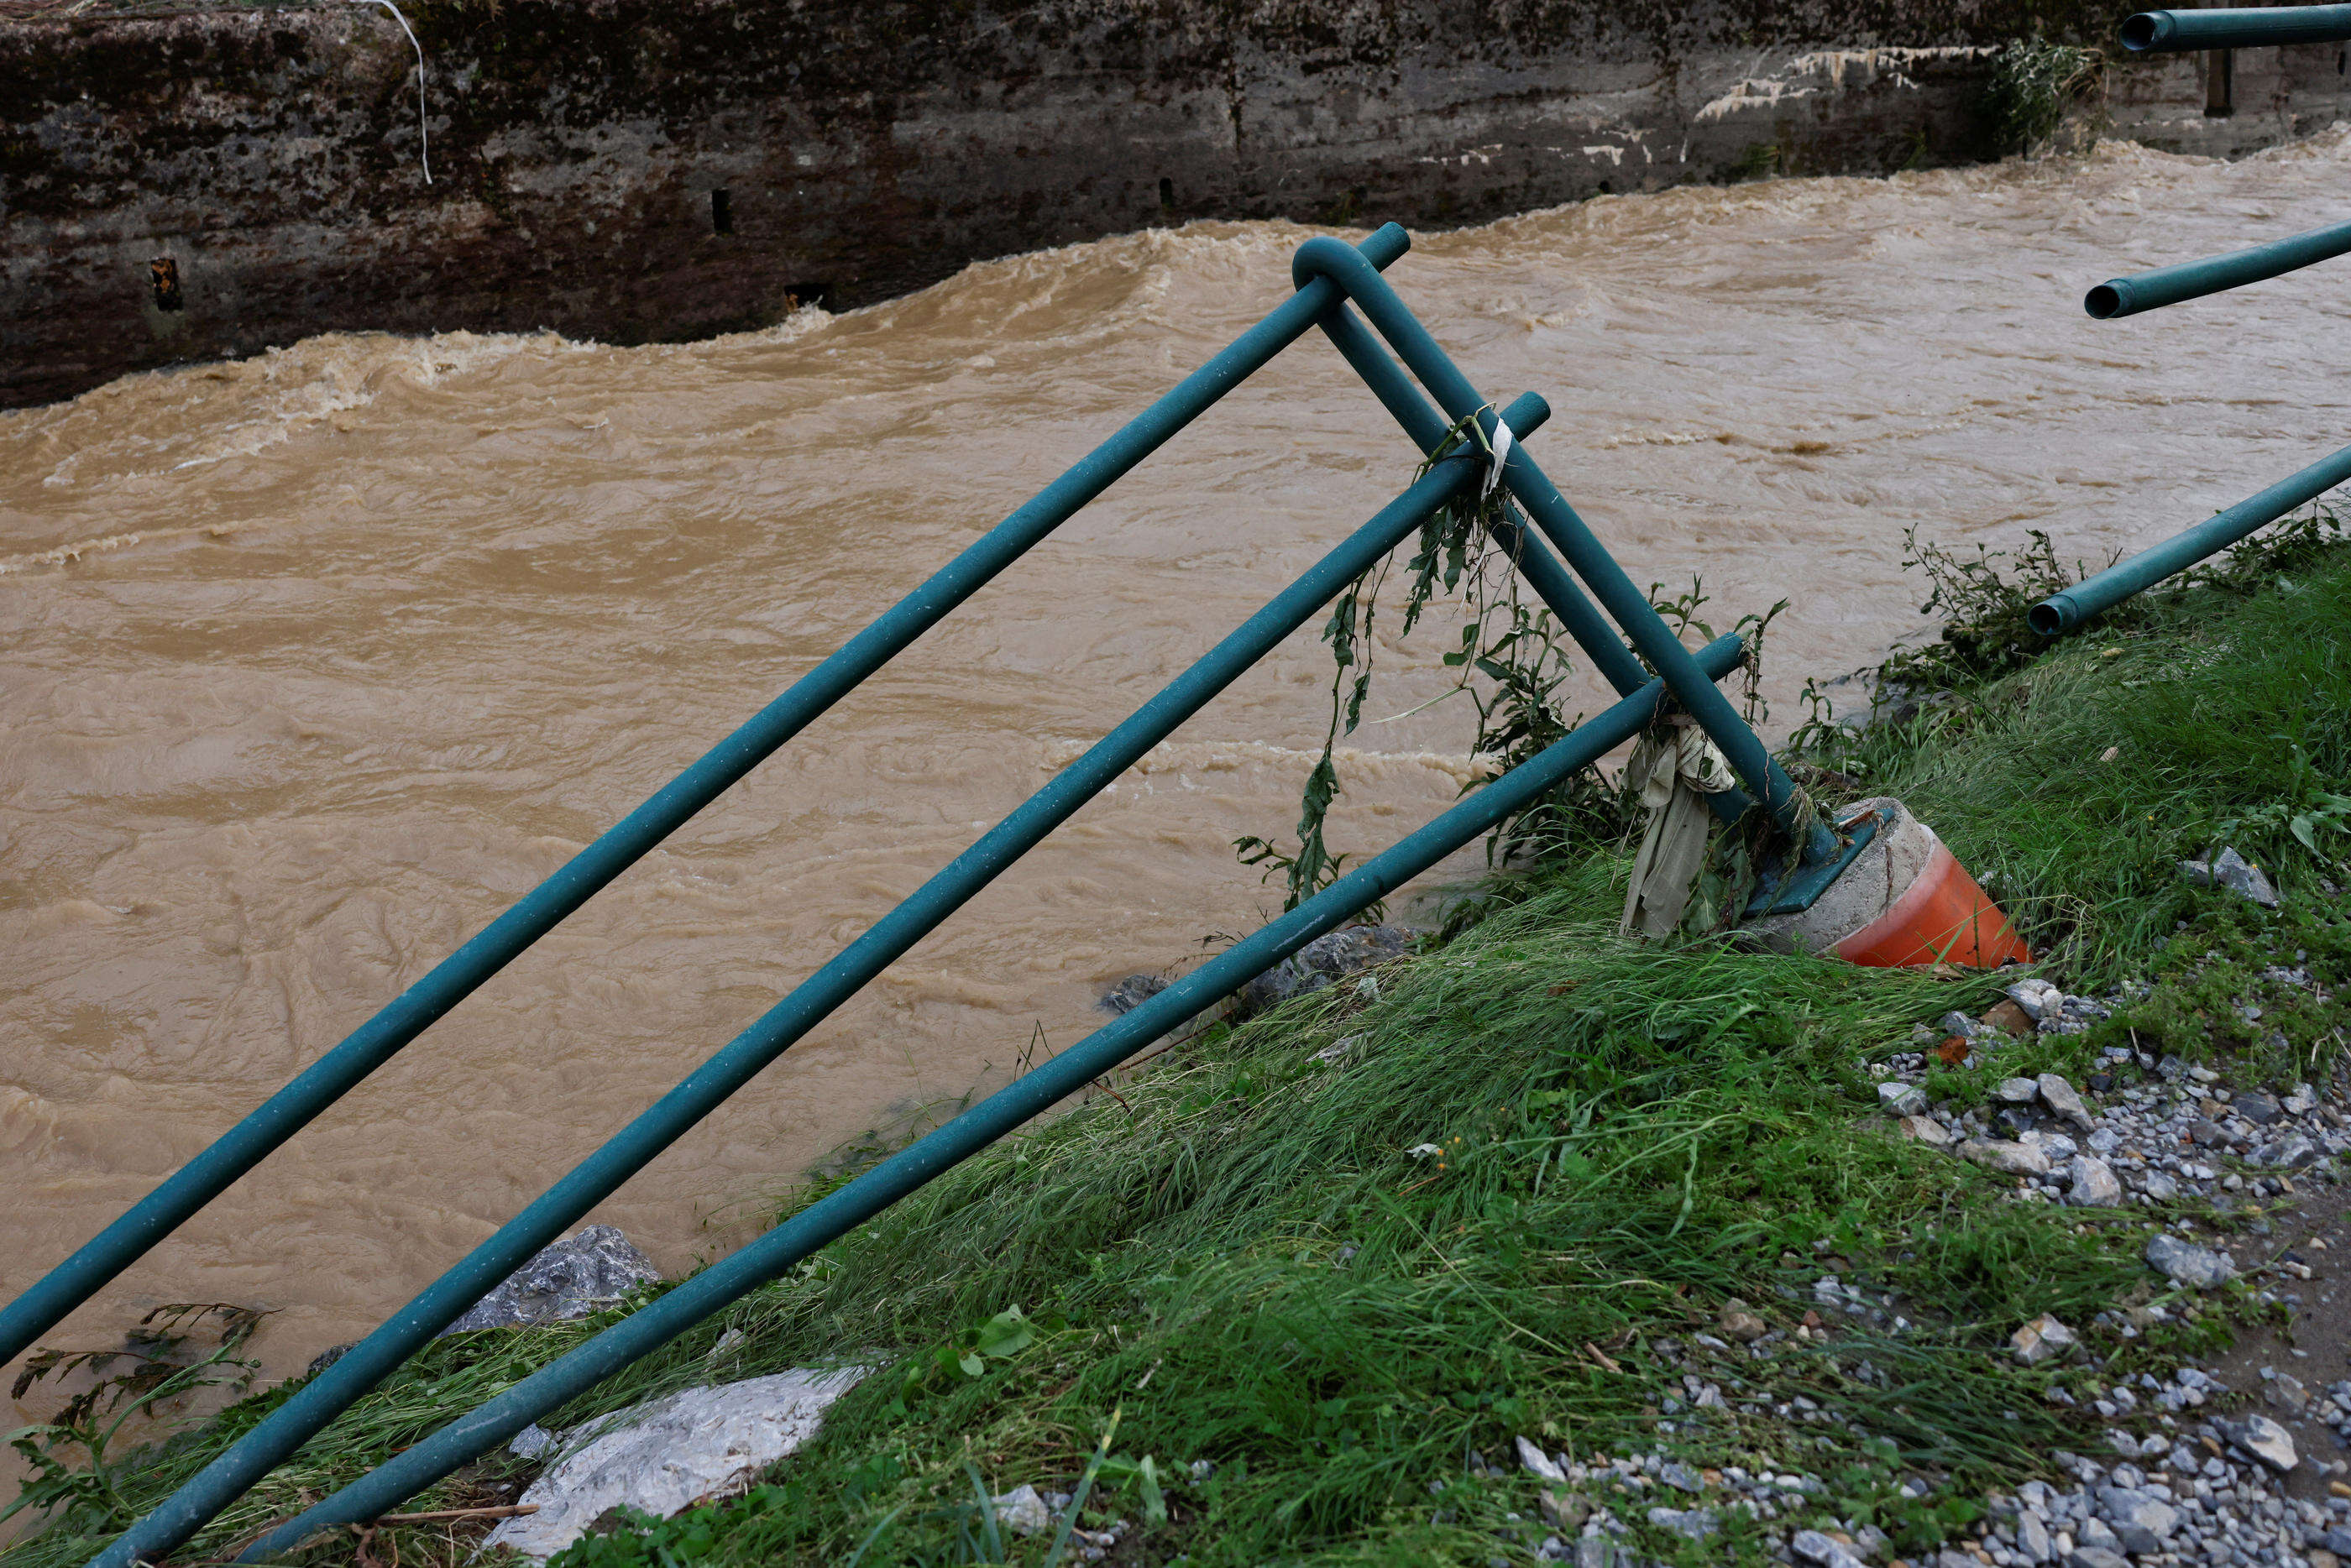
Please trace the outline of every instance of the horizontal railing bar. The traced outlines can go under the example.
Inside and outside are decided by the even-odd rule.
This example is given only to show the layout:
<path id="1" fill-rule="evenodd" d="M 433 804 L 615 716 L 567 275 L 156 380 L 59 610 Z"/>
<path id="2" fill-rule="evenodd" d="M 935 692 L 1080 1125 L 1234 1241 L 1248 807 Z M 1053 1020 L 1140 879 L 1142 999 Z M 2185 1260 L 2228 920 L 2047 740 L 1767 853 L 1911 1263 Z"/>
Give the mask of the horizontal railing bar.
<path id="1" fill-rule="evenodd" d="M 239 1561 L 255 1562 L 289 1552 L 318 1530 L 373 1520 L 758 1286 L 775 1280 L 825 1246 L 1108 1072 L 1156 1038 L 1423 872 L 1636 733 L 1657 714 L 1666 689 L 1655 680 L 1311 898 L 1081 1042 L 782 1223 L 728 1259 L 701 1272 L 254 1542 Z M 1694 662 L 1716 680 L 1738 666 L 1743 650 L 1736 635 L 1719 639 L 1694 655 Z M 123 1562 L 111 1549 L 99 1562 Z"/>
<path id="2" fill-rule="evenodd" d="M 2036 632 L 2053 637 L 2073 629 L 2091 617 L 2232 545 L 2265 524 L 2351 479 L 2351 446 L 2338 452 L 2148 550 L 2118 564 L 2031 607 L 2027 621 Z"/>
<path id="3" fill-rule="evenodd" d="M 2273 6 L 2202 10 L 2159 10 L 2132 15 L 2121 26 L 2121 40 L 2131 53 L 2192 51 L 2351 40 L 2351 5 L 2335 4 L 2304 6 Z"/>
<path id="4" fill-rule="evenodd" d="M 1800 794 L 1756 735 L 1696 664 L 1691 654 L 1532 460 L 1513 450 L 1504 469 L 1503 482 L 1664 681 L 1680 705 L 1704 728 L 1784 833 L 1800 844 L 1807 862 L 1834 857 L 1838 841 L 1823 823 L 1815 821 L 1800 833 Z M 1301 244 L 1293 258 L 1293 278 L 1301 285 L 1314 277 L 1333 278 L 1446 412 L 1457 421 L 1478 414 L 1485 403 L 1387 283 L 1345 244 L 1321 235 Z M 1493 416 L 1489 410 L 1479 416 L 1489 434 Z"/>
<path id="5" fill-rule="evenodd" d="M 1480 453 L 1442 461 L 1074 762 L 402 1308 L 329 1366 L 110 1545 L 96 1561 L 123 1568 L 136 1559 L 157 1559 L 173 1550 L 491 1289 L 718 1106 L 1263 657 L 1449 500 L 1481 479 L 1488 465 Z M 1550 413 L 1541 398 L 1526 393 L 1509 410 L 1513 429 L 1538 429 Z"/>
<path id="6" fill-rule="evenodd" d="M 795 683 L 0 1312 L 0 1366 L 11 1360 L 585 902 L 1106 488 L 1315 325 L 1322 311 L 1339 298 L 1336 285 L 1300 290 Z M 1403 228 L 1391 223 L 1350 250 L 1376 270 L 1392 264 L 1409 248 Z"/>
<path id="7" fill-rule="evenodd" d="M 2110 279 L 2089 289 L 2085 297 L 2085 311 L 2096 319 L 2119 318 L 2277 276 L 2351 252 L 2351 222 L 2310 232 L 2234 253 L 2178 264 L 2135 275 Z"/>

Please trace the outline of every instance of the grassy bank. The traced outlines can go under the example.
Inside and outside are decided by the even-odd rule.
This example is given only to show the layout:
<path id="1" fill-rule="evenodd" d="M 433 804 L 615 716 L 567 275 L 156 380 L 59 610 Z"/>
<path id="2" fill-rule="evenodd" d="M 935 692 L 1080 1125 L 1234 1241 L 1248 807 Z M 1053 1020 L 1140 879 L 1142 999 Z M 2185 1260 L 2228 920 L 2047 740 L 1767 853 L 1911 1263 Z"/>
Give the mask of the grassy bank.
<path id="1" fill-rule="evenodd" d="M 1113 1562 L 1530 1562 L 1545 1535 L 1536 1480 L 1509 1457 L 1519 1436 L 1580 1459 L 1663 1449 L 1697 1468 L 1817 1476 L 1820 1489 L 1697 1542 L 1631 1512 L 1626 1541 L 1663 1563 L 1757 1562 L 1789 1521 L 1875 1524 L 1910 1552 L 1973 1520 L 1985 1490 L 2047 1471 L 2053 1452 L 2096 1443 L 2096 1417 L 2050 1397 L 2084 1377 L 2081 1364 L 2018 1365 L 2007 1336 L 2044 1312 L 2077 1326 L 2106 1376 L 2162 1368 L 2221 1343 L 2257 1304 L 2243 1287 L 2195 1299 L 2128 1337 L 2092 1322 L 2116 1303 L 2148 1300 L 2148 1209 L 2074 1210 L 2017 1200 L 2016 1183 L 1887 1135 L 1868 1064 L 1916 1047 L 1915 1027 L 1999 1000 L 1991 977 L 1888 971 L 1746 952 L 1723 940 L 1640 947 L 1614 937 L 1625 856 L 1614 845 L 1574 853 L 1514 881 L 1494 912 L 1441 948 L 1263 1017 L 959 1169 L 566 1414 L 573 1419 L 673 1387 L 839 1360 L 881 1367 L 833 1411 L 820 1438 L 747 1497 L 582 1542 L 566 1563 L 1043 1562 L 1051 1542 L 995 1531 L 982 1493 L 1071 1490 L 1102 1445 L 1084 1523 L 1129 1521 Z M 2294 953 L 2330 991 L 2351 978 L 2351 925 L 2335 881 L 2351 881 L 2351 557 L 2314 539 L 2032 658 L 2001 630 L 1999 593 L 1969 606 L 1973 629 L 1900 665 L 1923 697 L 1911 716 L 1863 731 L 1808 730 L 1802 757 L 1824 795 L 1897 794 L 1955 847 L 2070 992 L 2152 988 L 2087 1033 L 2019 1041 L 1987 1072 L 1938 1073 L 1936 1097 L 1965 1104 L 2001 1075 L 2049 1069 L 2086 1082 L 2112 1044 L 2214 1064 L 2234 1080 L 2326 1080 L 2344 1012 L 2262 979 L 2273 955 Z M 181 1554 L 210 1560 L 582 1339 L 595 1323 L 442 1340 Z M 4 1559 L 13 1568 L 80 1562 L 118 1507 L 144 1507 L 284 1397 L 279 1389 L 115 1470 L 111 1487 Z M 2225 841 L 2267 868 L 2284 897 L 2275 912 L 2183 879 L 2176 863 Z M 444 1483 L 417 1508 L 503 1500 L 529 1466 L 504 1458 Z M 380 1531 L 369 1561 L 460 1561 L 470 1548 L 444 1529 Z M 1705 1344 L 1736 1301 L 1781 1333 L 1758 1354 L 1717 1355 Z M 1866 1300 L 1816 1335 L 1798 1328 L 1826 1266 Z M 2195 1200 L 2197 1216 L 2223 1233 L 2261 1215 Z M 305 1554 L 350 1561 L 347 1538 Z M 2266 997 L 2258 1028 L 2234 1004 Z"/>

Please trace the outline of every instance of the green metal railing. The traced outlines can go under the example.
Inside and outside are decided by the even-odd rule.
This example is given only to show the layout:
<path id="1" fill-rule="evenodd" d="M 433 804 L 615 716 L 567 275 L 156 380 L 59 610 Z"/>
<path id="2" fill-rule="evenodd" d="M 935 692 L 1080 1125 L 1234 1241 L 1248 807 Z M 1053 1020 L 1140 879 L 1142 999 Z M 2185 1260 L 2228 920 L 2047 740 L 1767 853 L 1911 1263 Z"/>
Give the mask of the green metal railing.
<path id="1" fill-rule="evenodd" d="M 1316 238 L 1300 247 L 1292 296 L 823 662 L 0 1314 L 0 1352 L 13 1357 L 539 937 L 1100 493 L 1311 327 L 1321 328 L 1425 455 L 1474 419 L 1490 452 L 1462 450 L 1433 462 L 1416 482 L 1233 633 L 362 1341 L 324 1369 L 93 1560 L 114 1568 L 162 1557 L 189 1537 L 524 1262 L 744 1085 L 1430 517 L 1493 477 L 1511 498 L 1496 527 L 1497 541 L 1622 701 L 1564 739 L 1065 1054 L 249 1548 L 248 1559 L 284 1549 L 317 1525 L 369 1519 L 743 1293 L 1074 1091 L 1164 1032 L 1489 829 L 1650 723 L 1668 697 L 1695 716 L 1729 758 L 1746 791 L 1727 793 L 1718 809 L 1733 815 L 1761 803 L 1791 848 L 1767 895 L 1787 909 L 1814 898 L 1858 848 L 1808 823 L 1800 795 L 1713 683 L 1738 661 L 1737 639 L 1687 651 L 1516 439 L 1533 434 L 1549 407 L 1531 393 L 1498 415 L 1444 354 L 1380 275 L 1409 245 L 1395 224 L 1353 246 Z M 1632 636 L 1629 652 L 1601 610 Z"/>
<path id="2" fill-rule="evenodd" d="M 2120 29 L 2121 41 L 2129 53 L 2179 52 L 2337 41 L 2351 38 L 2351 5 L 2333 5 L 2154 11 L 2126 17 Z"/>
<path id="3" fill-rule="evenodd" d="M 2028 612 L 2028 623 L 2045 637 L 2073 630 L 2094 615 L 2219 552 L 2351 478 L 2351 447 L 2347 447 L 2161 544 L 2033 605 Z"/>
<path id="4" fill-rule="evenodd" d="M 1084 1085 L 1377 898 L 1383 897 L 1638 732 L 1660 712 L 1665 687 L 1654 680 L 1347 876 L 1081 1043 L 715 1265 L 253 1543 L 239 1560 L 256 1561 L 286 1551 L 319 1529 L 372 1520 L 761 1284 L 771 1282 L 825 1245 Z M 1726 636 L 1693 657 L 1718 679 L 1740 662 L 1740 639 Z"/>
<path id="5" fill-rule="evenodd" d="M 2112 606 L 2221 551 L 2351 477 L 2350 446 L 2168 540 L 2031 607 L 2028 623 L 2043 636 L 2061 636 Z M 2084 301 L 2086 313 L 2101 320 L 2125 317 L 2264 280 L 2351 252 L 2351 223 L 2341 223 L 2240 251 L 2107 280 L 2088 289 Z M 2127 17 L 2120 31 L 2126 49 L 2138 53 L 2351 40 L 2351 4 L 2306 6 L 2150 12 Z"/>
<path id="6" fill-rule="evenodd" d="M 2098 320 L 2118 318 L 2267 279 L 2351 252 L 2351 223 L 2333 226 L 2234 253 L 2176 265 L 2130 277 L 2118 277 L 2093 286 L 2085 296 L 2085 309 Z"/>

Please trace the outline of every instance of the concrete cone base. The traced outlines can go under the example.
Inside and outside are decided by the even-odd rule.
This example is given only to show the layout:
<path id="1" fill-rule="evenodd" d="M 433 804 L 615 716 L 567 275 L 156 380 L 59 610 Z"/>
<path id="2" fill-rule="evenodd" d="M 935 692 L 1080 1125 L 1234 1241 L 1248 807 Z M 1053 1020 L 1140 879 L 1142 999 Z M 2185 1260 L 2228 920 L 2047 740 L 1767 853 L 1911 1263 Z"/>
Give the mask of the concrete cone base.
<path id="1" fill-rule="evenodd" d="M 1926 967 L 1940 962 L 1981 969 L 2029 959 L 2029 953 L 2001 914 L 1933 832 L 1895 799 L 1880 797 L 1855 805 L 1842 815 L 1849 822 L 1874 809 L 1883 816 L 1874 840 L 1808 910 L 1750 921 L 1741 929 L 1771 950 L 1832 953 L 1858 964 L 1874 967 Z"/>

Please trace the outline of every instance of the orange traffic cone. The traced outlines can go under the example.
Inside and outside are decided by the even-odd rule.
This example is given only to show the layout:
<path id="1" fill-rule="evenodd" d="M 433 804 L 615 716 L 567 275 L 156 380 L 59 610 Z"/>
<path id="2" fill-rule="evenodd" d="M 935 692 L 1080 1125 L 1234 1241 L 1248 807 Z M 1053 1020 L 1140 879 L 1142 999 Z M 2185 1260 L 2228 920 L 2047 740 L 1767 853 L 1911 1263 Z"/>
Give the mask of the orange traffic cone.
<path id="1" fill-rule="evenodd" d="M 1847 961 L 1867 967 L 1925 967 L 1942 961 L 1972 968 L 1990 968 L 2011 961 L 2029 961 L 2030 954 L 2003 915 L 1938 839 L 1919 874 L 1877 919 L 1835 943 L 1830 950 Z"/>
<path id="2" fill-rule="evenodd" d="M 1747 929 L 1774 950 L 1822 951 L 1869 967 L 1928 967 L 1938 963 L 1982 969 L 2030 959 L 2030 953 L 2002 914 L 1936 835 L 1896 800 L 1884 797 L 1862 803 L 1846 813 L 1842 826 L 1875 811 L 1881 819 L 1875 837 L 1808 910 L 1751 921 Z"/>

